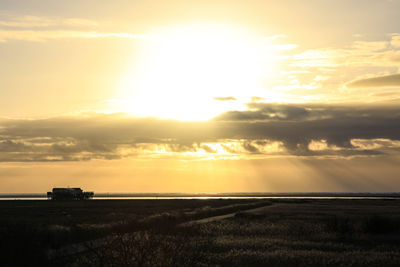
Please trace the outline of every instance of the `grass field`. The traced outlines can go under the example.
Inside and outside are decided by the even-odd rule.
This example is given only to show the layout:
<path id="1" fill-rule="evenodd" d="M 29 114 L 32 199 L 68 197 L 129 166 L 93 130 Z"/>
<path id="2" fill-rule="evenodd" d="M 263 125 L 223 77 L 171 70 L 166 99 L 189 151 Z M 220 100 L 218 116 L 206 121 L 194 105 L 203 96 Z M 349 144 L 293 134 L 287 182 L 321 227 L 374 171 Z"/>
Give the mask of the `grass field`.
<path id="1" fill-rule="evenodd" d="M 317 200 L 286 199 L 258 200 L 245 200 L 103 200 L 62 202 L 44 201 L 0 201 L 0 236 L 2 266 L 32 266 L 36 265 L 79 266 L 338 266 L 400 266 L 400 200 L 351 200 L 347 199 Z M 101 237 L 104 244 L 100 247 L 92 247 L 88 243 L 88 250 L 84 253 L 49 260 L 46 256 L 47 249 L 55 249 L 75 243 L 87 241 Z M 178 225 L 184 222 L 233 212 L 237 215 L 229 219 L 184 227 Z M 243 210 L 261 206 L 267 207 L 256 213 L 248 213 Z"/>
<path id="2" fill-rule="evenodd" d="M 399 266 L 400 262 L 400 212 L 399 201 L 343 200 L 315 200 L 296 203 L 283 203 L 279 205 L 273 206 L 264 213 L 256 215 L 240 213 L 234 219 L 209 224 L 201 226 L 201 236 L 208 236 L 214 240 L 213 245 L 205 252 L 207 261 L 213 265 L 230 266 L 369 266 Z"/>

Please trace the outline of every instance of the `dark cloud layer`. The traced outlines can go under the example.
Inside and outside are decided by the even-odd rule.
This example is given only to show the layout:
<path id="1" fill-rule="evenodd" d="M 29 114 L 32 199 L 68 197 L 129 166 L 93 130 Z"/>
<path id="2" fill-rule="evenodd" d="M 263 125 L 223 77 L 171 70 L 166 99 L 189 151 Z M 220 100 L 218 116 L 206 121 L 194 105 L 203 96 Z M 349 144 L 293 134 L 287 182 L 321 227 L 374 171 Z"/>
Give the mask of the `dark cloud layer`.
<path id="1" fill-rule="evenodd" d="M 242 121 L 265 120 L 300 120 L 308 116 L 309 112 L 306 108 L 290 105 L 271 104 L 257 103 L 249 103 L 248 106 L 250 110 L 244 111 L 230 111 L 222 114 L 214 119 L 222 121 L 226 120 L 231 121 Z"/>
<path id="2" fill-rule="evenodd" d="M 399 140 L 400 136 L 400 108 L 394 107 L 366 106 L 360 107 L 317 105 L 286 105 L 257 103 L 253 103 L 248 106 L 254 110 L 248 111 L 236 111 L 226 112 L 215 119 L 226 125 L 229 125 L 233 132 L 243 138 L 265 138 L 282 141 L 288 149 L 294 150 L 299 147 L 305 146 L 312 140 L 326 140 L 329 144 L 341 147 L 351 147 L 350 139 L 368 139 L 385 138 L 395 140 Z"/>
<path id="3" fill-rule="evenodd" d="M 352 139 L 377 139 L 400 140 L 400 108 L 393 106 L 386 107 L 369 105 L 360 107 L 320 105 L 285 105 L 261 103 L 249 103 L 249 111 L 233 111 L 227 112 L 208 122 L 183 122 L 168 120 L 130 118 L 122 115 L 98 115 L 74 117 L 64 117 L 36 120 L 1 120 L 0 125 L 0 161 L 58 161 L 100 159 L 114 159 L 122 157 L 120 151 L 121 147 L 136 148 L 146 145 L 166 145 L 171 151 L 178 152 L 196 151 L 196 147 L 200 147 L 207 152 L 213 153 L 214 149 L 204 144 L 224 140 L 240 140 L 244 151 L 255 154 L 261 153 L 258 148 L 264 140 L 282 143 L 286 150 L 293 155 L 330 155 L 337 154 L 343 156 L 359 154 L 368 155 L 377 155 L 385 152 L 381 150 L 356 148 L 352 143 Z M 310 151 L 309 144 L 313 141 L 324 140 L 328 146 L 334 146 L 341 149 L 337 151 Z"/>
<path id="4" fill-rule="evenodd" d="M 372 87 L 400 87 L 400 74 L 393 74 L 395 75 L 390 75 L 371 78 L 355 80 L 347 84 L 347 87 L 351 88 Z"/>

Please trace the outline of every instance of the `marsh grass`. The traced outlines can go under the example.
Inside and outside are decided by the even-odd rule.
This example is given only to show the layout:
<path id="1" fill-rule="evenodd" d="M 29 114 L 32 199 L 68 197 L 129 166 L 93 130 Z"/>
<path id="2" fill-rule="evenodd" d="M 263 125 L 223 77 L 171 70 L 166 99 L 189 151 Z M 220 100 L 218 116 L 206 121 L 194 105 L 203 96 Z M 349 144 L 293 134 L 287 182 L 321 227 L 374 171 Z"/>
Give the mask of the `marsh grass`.
<path id="1" fill-rule="evenodd" d="M 200 227 L 203 236 L 212 236 L 214 240 L 212 246 L 208 247 L 206 252 L 208 261 L 206 264 L 214 266 L 400 266 L 400 230 L 399 209 L 398 204 L 385 206 L 380 202 L 369 202 L 331 201 L 329 206 L 327 201 L 313 201 L 315 202 L 291 203 L 268 210 L 265 214 L 253 214 L 239 213 L 231 220 L 210 223 Z"/>
<path id="2" fill-rule="evenodd" d="M 92 247 L 88 244 L 89 251 L 71 260 L 64 262 L 65 266 L 123 266 L 127 267 L 144 266 L 195 266 L 205 261 L 203 252 L 212 242 L 210 238 L 200 238 L 198 229 L 190 228 L 179 228 L 165 225 L 155 230 L 147 231 L 142 231 L 129 234 L 116 233 L 108 237 L 103 246 L 99 247 Z"/>
<path id="3" fill-rule="evenodd" d="M 149 231 L 153 229 L 167 229 L 183 221 L 211 216 L 264 205 L 263 201 L 247 200 L 114 200 L 110 201 L 104 200 L 94 200 L 92 201 L 4 201 L 0 202 L 0 252 L 1 266 L 45 266 L 49 264 L 62 266 L 64 262 L 60 261 L 55 264 L 47 261 L 46 254 L 47 250 L 60 248 L 68 245 L 125 233 L 144 231 Z"/>
<path id="4" fill-rule="evenodd" d="M 76 203 L 61 205 L 55 202 L 56 207 L 48 207 L 48 217 L 45 208 L 40 206 L 35 212 L 28 211 L 24 221 L 18 210 L 6 209 L 7 213 L 16 213 L 16 222 L 12 223 L 10 219 L 0 218 L 0 237 L 2 266 L 210 266 L 400 266 L 400 200 L 389 201 L 381 200 L 274 200 L 265 203 L 244 201 L 200 201 L 194 202 L 161 202 L 121 203 L 117 201 L 112 204 L 105 202 L 106 207 L 102 208 L 97 202 L 86 207 Z M 45 256 L 46 249 L 73 243 L 78 241 L 86 242 L 88 250 L 81 254 L 48 260 Z M 185 227 L 176 227 L 183 221 L 224 214 L 236 211 L 236 216 L 230 219 Z M 267 204 L 273 204 L 261 213 L 255 214 L 240 211 L 246 208 L 252 208 Z M 102 246 L 94 246 L 88 241 L 100 237 L 106 238 Z M 50 217 L 55 214 L 54 209 L 61 211 L 60 216 L 66 220 Z"/>

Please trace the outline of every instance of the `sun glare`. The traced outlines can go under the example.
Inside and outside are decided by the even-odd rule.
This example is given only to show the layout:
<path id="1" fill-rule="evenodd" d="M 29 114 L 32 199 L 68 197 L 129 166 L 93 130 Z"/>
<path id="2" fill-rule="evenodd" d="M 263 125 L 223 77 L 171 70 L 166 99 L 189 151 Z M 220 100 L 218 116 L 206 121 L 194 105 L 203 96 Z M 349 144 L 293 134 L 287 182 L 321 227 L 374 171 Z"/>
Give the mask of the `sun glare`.
<path id="1" fill-rule="evenodd" d="M 240 101 L 232 101 L 244 99 L 248 100 L 259 86 L 261 78 L 268 74 L 272 64 L 266 64 L 259 40 L 248 31 L 240 28 L 218 25 L 203 25 L 177 26 L 156 33 L 154 38 L 146 41 L 139 62 L 135 62 L 135 66 L 122 79 L 120 91 L 121 105 L 123 110 L 137 115 L 184 120 L 204 120 L 209 119 L 228 109 L 242 109 Z M 230 97 L 231 101 L 217 101 L 218 97 Z"/>

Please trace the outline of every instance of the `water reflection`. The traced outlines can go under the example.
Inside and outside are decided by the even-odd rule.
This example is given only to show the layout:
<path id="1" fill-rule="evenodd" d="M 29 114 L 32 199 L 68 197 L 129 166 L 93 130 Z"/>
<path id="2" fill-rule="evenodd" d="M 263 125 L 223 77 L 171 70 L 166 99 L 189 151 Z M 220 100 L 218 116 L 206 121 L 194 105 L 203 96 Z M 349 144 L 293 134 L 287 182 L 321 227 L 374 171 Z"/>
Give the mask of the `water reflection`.
<path id="1" fill-rule="evenodd" d="M 197 199 L 201 200 L 202 199 L 206 200 L 209 199 L 397 199 L 400 197 L 394 196 L 101 196 L 97 197 L 95 196 L 92 200 L 162 200 L 183 199 L 181 200 Z M 7 197 L 0 197 L 0 200 L 48 200 L 48 197 L 14 197 L 11 196 Z"/>

